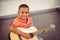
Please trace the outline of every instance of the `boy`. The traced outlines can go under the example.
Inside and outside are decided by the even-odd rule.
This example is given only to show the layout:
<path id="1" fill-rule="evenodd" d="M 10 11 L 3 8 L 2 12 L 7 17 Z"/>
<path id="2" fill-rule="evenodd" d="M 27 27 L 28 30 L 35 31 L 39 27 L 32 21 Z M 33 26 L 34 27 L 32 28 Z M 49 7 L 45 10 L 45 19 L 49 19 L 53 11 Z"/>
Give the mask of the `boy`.
<path id="1" fill-rule="evenodd" d="M 14 20 L 10 26 L 10 31 L 15 32 L 13 33 L 17 33 L 17 34 L 29 39 L 29 38 L 33 37 L 31 35 L 20 31 L 15 28 L 20 27 L 27 28 L 31 25 L 34 25 L 32 23 L 32 19 L 29 14 L 29 7 L 25 4 L 23 4 L 19 6 L 18 15 L 18 17 L 14 19 Z"/>

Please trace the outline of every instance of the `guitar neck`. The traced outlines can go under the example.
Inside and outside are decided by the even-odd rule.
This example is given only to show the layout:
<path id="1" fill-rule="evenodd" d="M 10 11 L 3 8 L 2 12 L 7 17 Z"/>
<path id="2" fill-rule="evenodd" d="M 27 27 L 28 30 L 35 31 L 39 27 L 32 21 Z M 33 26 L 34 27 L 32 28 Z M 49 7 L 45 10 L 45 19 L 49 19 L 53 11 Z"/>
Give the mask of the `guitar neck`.
<path id="1" fill-rule="evenodd" d="M 43 33 L 45 28 L 47 32 L 48 31 L 53 30 L 53 29 L 49 27 L 45 27 L 43 30 L 43 28 L 38 30 L 39 31 L 37 31 L 33 33 L 34 35 L 41 34 L 45 34 Z"/>

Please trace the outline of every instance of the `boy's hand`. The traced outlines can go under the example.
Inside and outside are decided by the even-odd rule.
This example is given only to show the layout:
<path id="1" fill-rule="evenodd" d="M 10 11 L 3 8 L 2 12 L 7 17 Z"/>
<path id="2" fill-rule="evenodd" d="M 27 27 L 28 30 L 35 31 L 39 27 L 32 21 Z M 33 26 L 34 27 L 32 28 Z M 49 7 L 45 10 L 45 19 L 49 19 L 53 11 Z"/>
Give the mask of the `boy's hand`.
<path id="1" fill-rule="evenodd" d="M 48 31 L 47 29 L 43 29 L 42 34 L 46 34 Z"/>
<path id="2" fill-rule="evenodd" d="M 42 34 L 44 34 L 48 32 L 49 30 L 50 29 L 54 30 L 56 27 L 56 25 L 55 24 L 51 24 L 49 27 L 49 28 L 47 28 L 43 29 Z"/>
<path id="3" fill-rule="evenodd" d="M 25 32 L 24 37 L 28 39 L 33 37 L 30 35 L 32 34 L 27 33 L 26 34 Z"/>

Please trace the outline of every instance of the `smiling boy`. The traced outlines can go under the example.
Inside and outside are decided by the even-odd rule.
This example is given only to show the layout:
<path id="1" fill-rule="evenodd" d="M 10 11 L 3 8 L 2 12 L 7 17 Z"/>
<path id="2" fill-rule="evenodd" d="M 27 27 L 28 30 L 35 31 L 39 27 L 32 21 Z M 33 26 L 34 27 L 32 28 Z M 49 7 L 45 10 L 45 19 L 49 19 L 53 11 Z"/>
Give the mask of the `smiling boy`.
<path id="1" fill-rule="evenodd" d="M 32 18 L 30 16 L 29 11 L 29 7 L 25 4 L 23 4 L 19 6 L 18 15 L 18 17 L 14 19 L 15 20 L 11 23 L 10 27 L 10 31 L 14 32 L 15 33 L 24 37 L 28 39 L 32 37 L 30 34 L 26 33 L 23 32 L 16 29 L 18 27 L 28 28 L 31 24 L 32 26 Z"/>

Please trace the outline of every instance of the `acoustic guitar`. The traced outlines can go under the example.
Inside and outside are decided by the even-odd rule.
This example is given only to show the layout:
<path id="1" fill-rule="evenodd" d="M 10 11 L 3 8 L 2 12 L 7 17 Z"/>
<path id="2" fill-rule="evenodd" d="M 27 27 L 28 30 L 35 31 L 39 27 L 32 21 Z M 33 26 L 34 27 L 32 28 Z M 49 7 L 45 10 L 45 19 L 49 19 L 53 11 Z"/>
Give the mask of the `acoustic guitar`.
<path id="1" fill-rule="evenodd" d="M 43 31 L 41 30 L 37 30 L 37 28 L 33 26 L 32 26 L 28 28 L 25 28 L 17 27 L 17 30 L 27 33 L 33 33 L 34 34 L 33 38 L 27 39 L 22 36 L 19 37 L 18 34 L 13 33 L 15 32 L 10 32 L 10 36 L 11 40 L 20 40 L 20 38 L 23 40 L 38 40 L 37 35 L 38 34 L 43 34 Z M 45 28 L 48 30 L 45 31 L 48 31 L 55 28 L 56 27 L 49 27 Z"/>

